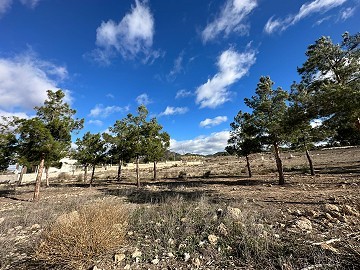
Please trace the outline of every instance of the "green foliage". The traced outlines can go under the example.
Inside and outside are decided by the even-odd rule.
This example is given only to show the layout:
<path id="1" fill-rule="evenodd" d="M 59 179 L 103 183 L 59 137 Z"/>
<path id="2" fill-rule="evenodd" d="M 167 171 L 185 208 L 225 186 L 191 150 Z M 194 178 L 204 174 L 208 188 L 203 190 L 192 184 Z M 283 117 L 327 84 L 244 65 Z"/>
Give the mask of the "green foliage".
<path id="1" fill-rule="evenodd" d="M 287 130 L 289 127 L 285 125 L 285 121 L 287 112 L 287 101 L 289 96 L 288 93 L 280 88 L 273 90 L 272 87 L 274 83 L 269 77 L 261 77 L 256 89 L 256 95 L 250 99 L 245 97 L 245 104 L 253 110 L 251 117 L 251 123 L 254 127 L 258 137 L 261 138 L 262 145 L 272 145 L 274 151 L 276 162 L 279 178 L 279 184 L 283 184 L 285 183 L 281 158 L 279 152 L 279 144 L 287 142 Z M 249 177 L 251 174 L 249 169 L 249 171 Z"/>
<path id="2" fill-rule="evenodd" d="M 74 155 L 74 159 L 75 157 L 81 165 L 82 164 L 86 166 L 92 164 L 90 165 L 95 165 L 103 161 L 105 157 L 106 153 L 105 142 L 99 133 L 95 134 L 90 134 L 92 133 L 88 132 L 80 139 L 79 137 L 76 141 L 77 148 Z"/>
<path id="3" fill-rule="evenodd" d="M 315 118 L 323 118 L 323 128 L 329 131 L 333 131 L 331 142 L 337 141 L 341 144 L 360 144 L 360 134 L 355 127 L 355 122 L 360 114 L 360 61 L 360 50 L 359 46 L 360 42 L 360 32 L 352 36 L 345 31 L 341 44 L 334 44 L 329 37 L 322 37 L 313 44 L 309 46 L 306 52 L 307 59 L 301 68 L 297 69 L 302 78 L 301 84 L 303 88 L 304 95 L 309 97 L 305 104 L 307 108 L 311 111 Z"/>
<path id="4" fill-rule="evenodd" d="M 11 120 L 9 119 L 2 118 L 2 121 L 4 121 L 4 123 L 0 123 L 0 171 L 5 171 L 11 163 L 12 162 L 14 161 L 15 157 L 15 151 L 16 141 L 15 132 L 8 127 L 11 126 Z"/>
<path id="5" fill-rule="evenodd" d="M 35 107 L 35 109 L 37 112 L 37 118 L 39 118 L 50 132 L 52 136 L 61 146 L 58 152 L 53 152 L 51 156 L 46 161 L 48 165 L 58 162 L 62 158 L 67 155 L 71 145 L 71 133 L 82 128 L 83 127 L 84 119 L 74 119 L 74 117 L 76 110 L 70 108 L 70 105 L 64 101 L 65 97 L 65 93 L 61 90 L 54 91 L 48 90 L 47 93 L 48 97 L 45 101 L 43 106 Z"/>
<path id="6" fill-rule="evenodd" d="M 126 121 L 122 120 L 117 120 L 114 125 L 115 126 L 108 128 L 111 134 L 105 133 L 102 135 L 104 139 L 109 146 L 108 156 L 109 154 L 114 160 L 118 161 L 122 161 L 129 162 L 131 158 L 132 154 L 131 146 L 130 142 L 129 131 Z"/>
<path id="7" fill-rule="evenodd" d="M 46 159 L 52 154 L 50 153 L 58 152 L 60 147 L 61 147 L 60 143 L 55 140 L 54 139 L 51 134 L 50 131 L 40 119 L 35 117 L 31 119 L 25 120 L 20 120 L 19 125 L 18 131 L 19 135 L 18 142 L 18 147 L 17 149 L 20 156 L 27 162 L 33 165 L 39 163 L 41 159 Z"/>
<path id="8" fill-rule="evenodd" d="M 168 148 L 170 145 L 170 137 L 168 133 L 166 132 L 161 132 L 162 128 L 162 126 L 157 122 L 156 118 L 153 118 L 147 123 L 145 128 L 146 136 L 146 156 L 149 161 L 156 162 L 160 160 L 165 156 L 165 152 Z"/>
<path id="9" fill-rule="evenodd" d="M 230 124 L 231 128 L 230 137 L 228 141 L 228 145 L 225 150 L 230 154 L 235 154 L 239 156 L 248 156 L 249 154 L 256 153 L 261 151 L 261 143 L 259 135 L 259 131 L 257 127 L 253 124 L 252 117 L 249 113 L 243 113 L 239 111 L 233 122 Z"/>
<path id="10" fill-rule="evenodd" d="M 266 77 L 261 77 L 256 89 L 256 95 L 250 99 L 245 97 L 245 104 L 253 110 L 253 112 L 251 120 L 258 133 L 260 133 L 262 137 L 262 142 L 265 144 L 269 144 L 286 142 L 286 129 L 289 128 L 284 125 L 284 120 L 286 116 L 287 108 L 286 102 L 288 98 L 288 93 L 279 87 L 273 91 L 272 87 L 274 83 L 268 76 Z"/>

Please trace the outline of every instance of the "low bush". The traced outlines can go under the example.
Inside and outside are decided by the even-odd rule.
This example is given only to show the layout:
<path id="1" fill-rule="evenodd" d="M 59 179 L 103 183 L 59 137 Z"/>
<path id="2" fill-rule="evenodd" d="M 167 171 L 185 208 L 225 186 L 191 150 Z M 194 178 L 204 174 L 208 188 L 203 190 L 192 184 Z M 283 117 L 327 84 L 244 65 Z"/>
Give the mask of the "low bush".
<path id="1" fill-rule="evenodd" d="M 123 242 L 128 222 L 128 210 L 118 205 L 104 202 L 98 202 L 93 204 L 82 207 L 79 211 L 75 211 L 59 216 L 54 223 L 45 230 L 42 235 L 39 244 L 36 248 L 34 258 L 39 262 L 49 267 L 58 266 L 71 267 L 74 269 L 83 269 L 90 266 L 97 257 L 110 251 L 114 248 L 120 246 Z"/>

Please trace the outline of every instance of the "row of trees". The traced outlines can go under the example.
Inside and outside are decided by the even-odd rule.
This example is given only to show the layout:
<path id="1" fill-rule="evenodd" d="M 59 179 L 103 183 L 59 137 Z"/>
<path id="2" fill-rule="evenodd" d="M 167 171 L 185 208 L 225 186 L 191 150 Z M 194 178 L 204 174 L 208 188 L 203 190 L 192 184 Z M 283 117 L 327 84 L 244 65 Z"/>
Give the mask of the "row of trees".
<path id="1" fill-rule="evenodd" d="M 147 122 L 148 111 L 143 104 L 137 110 L 138 115 L 128 114 L 123 120 L 117 120 L 113 126 L 109 128 L 110 133 L 96 134 L 92 134 L 88 132 L 80 139 L 76 140 L 77 148 L 73 156 L 84 166 L 85 170 L 84 177 L 84 181 L 86 181 L 87 176 L 87 168 L 91 165 L 93 169 L 90 182 L 92 184 L 96 164 L 109 162 L 110 159 L 118 162 L 118 170 L 117 179 L 121 181 L 121 172 L 123 164 L 132 160 L 136 160 L 136 176 L 137 186 L 140 187 L 139 162 L 141 158 L 154 163 L 154 179 L 157 180 L 157 172 L 156 165 L 165 155 L 166 151 L 170 144 L 170 137 L 167 132 L 162 131 L 162 126 L 157 122 L 156 117 Z"/>
<path id="2" fill-rule="evenodd" d="M 245 98 L 245 104 L 253 111 L 250 113 L 239 111 L 231 125 L 231 134 L 226 151 L 230 153 L 246 157 L 249 175 L 251 178 L 251 170 L 248 155 L 272 148 L 275 157 L 279 179 L 279 184 L 285 184 L 282 162 L 279 149 L 283 146 L 304 150 L 308 159 L 311 175 L 315 175 L 309 148 L 315 143 L 325 141 L 329 144 L 354 145 L 360 145 L 359 119 L 360 113 L 360 32 L 352 36 L 347 32 L 342 35 L 343 39 L 341 44 L 334 44 L 329 37 L 322 37 L 313 44 L 309 46 L 306 52 L 307 59 L 302 67 L 298 68 L 298 72 L 301 76 L 301 81 L 293 83 L 289 92 L 281 88 L 273 89 L 274 82 L 268 77 L 261 77 L 256 89 L 255 95 L 250 98 Z M 321 124 L 313 125 L 317 121 Z"/>
<path id="3" fill-rule="evenodd" d="M 164 155 L 170 143 L 170 137 L 167 133 L 162 131 L 162 126 L 158 124 L 156 117 L 147 122 L 148 112 L 145 106 L 139 106 L 137 115 L 128 114 L 124 119 L 116 121 L 113 127 L 109 128 L 110 133 L 96 134 L 86 133 L 83 137 L 76 140 L 77 149 L 71 149 L 71 134 L 83 128 L 84 119 L 78 119 L 74 117 L 76 111 L 70 108 L 69 104 L 64 101 L 65 93 L 61 90 L 55 91 L 47 90 L 48 96 L 43 105 L 35 108 L 36 116 L 30 119 L 8 118 L 3 117 L 0 123 L 0 171 L 6 170 L 10 164 L 15 163 L 21 164 L 24 168 L 38 166 L 34 194 L 34 202 L 39 199 L 41 181 L 44 168 L 46 175 L 46 182 L 49 186 L 48 171 L 50 166 L 61 167 L 60 160 L 70 154 L 85 168 L 84 179 L 86 182 L 88 166 L 92 166 L 91 185 L 94 176 L 95 166 L 100 163 L 105 163 L 111 160 L 118 161 L 119 166 L 118 179 L 121 180 L 121 168 L 123 163 L 132 160 L 136 160 L 137 186 L 140 186 L 139 167 L 139 158 L 154 162 L 154 176 L 156 180 L 156 164 Z M 23 170 L 19 178 L 22 178 Z"/>

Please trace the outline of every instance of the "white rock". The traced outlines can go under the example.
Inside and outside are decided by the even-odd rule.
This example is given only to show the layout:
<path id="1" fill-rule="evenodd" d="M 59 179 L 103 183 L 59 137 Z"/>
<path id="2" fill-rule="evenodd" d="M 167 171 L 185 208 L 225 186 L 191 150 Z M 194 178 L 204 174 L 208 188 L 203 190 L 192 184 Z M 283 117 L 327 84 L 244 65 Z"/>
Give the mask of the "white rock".
<path id="1" fill-rule="evenodd" d="M 132 253 L 132 258 L 137 258 L 141 257 L 142 253 L 142 252 L 137 249 Z"/>
<path id="2" fill-rule="evenodd" d="M 188 253 L 184 253 L 184 261 L 187 262 L 190 258 L 190 254 Z"/>
<path id="3" fill-rule="evenodd" d="M 154 259 L 150 262 L 155 265 L 157 265 L 159 263 L 159 259 L 157 258 Z"/>
<path id="4" fill-rule="evenodd" d="M 124 270 L 130 270 L 131 268 L 131 267 L 128 263 L 124 268 Z"/>
<path id="5" fill-rule="evenodd" d="M 296 221 L 295 224 L 296 227 L 304 231 L 311 231 L 312 229 L 312 224 L 310 220 L 306 218 L 302 217 Z"/>
<path id="6" fill-rule="evenodd" d="M 227 207 L 227 214 L 232 218 L 236 220 L 238 220 L 242 219 L 242 212 L 239 208 Z"/>
<path id="7" fill-rule="evenodd" d="M 114 256 L 114 260 L 115 264 L 117 264 L 124 260 L 126 258 L 125 254 L 115 254 Z"/>
<path id="8" fill-rule="evenodd" d="M 170 253 L 167 253 L 167 255 L 170 259 L 171 258 L 175 257 L 173 253 L 172 252 L 168 252 Z"/>
<path id="9" fill-rule="evenodd" d="M 212 245 L 216 245 L 218 241 L 218 237 L 216 235 L 210 234 L 209 236 L 208 234 L 208 239 L 210 244 Z"/>

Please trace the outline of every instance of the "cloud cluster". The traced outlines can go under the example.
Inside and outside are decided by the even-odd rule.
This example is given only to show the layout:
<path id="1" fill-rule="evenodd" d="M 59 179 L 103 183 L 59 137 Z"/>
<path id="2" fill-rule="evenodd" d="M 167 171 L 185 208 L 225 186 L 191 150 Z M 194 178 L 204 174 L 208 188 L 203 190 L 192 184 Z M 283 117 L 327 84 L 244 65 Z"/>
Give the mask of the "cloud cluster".
<path id="1" fill-rule="evenodd" d="M 65 79 L 68 75 L 66 67 L 57 65 L 53 63 L 39 59 L 32 53 L 28 53 L 11 58 L 0 58 L 0 109 L 11 111 L 27 111 L 32 109 L 36 106 L 41 105 L 47 97 L 46 90 L 57 90 L 61 81 Z M 70 92 L 65 90 L 66 94 L 67 102 L 71 101 Z"/>
<path id="2" fill-rule="evenodd" d="M 219 125 L 222 123 L 227 121 L 227 117 L 225 116 L 217 116 L 217 117 L 210 119 L 211 118 L 207 118 L 199 123 L 200 127 L 203 127 L 207 128 Z"/>
<path id="3" fill-rule="evenodd" d="M 173 68 L 171 70 L 167 76 L 167 80 L 170 81 L 171 81 L 175 80 L 177 75 L 182 72 L 183 68 L 182 64 L 184 55 L 184 52 L 181 52 L 177 58 L 175 59 Z"/>
<path id="4" fill-rule="evenodd" d="M 154 19 L 149 7 L 147 5 L 146 1 L 142 2 L 139 0 L 135 0 L 135 6 L 132 6 L 131 11 L 124 16 L 120 22 L 114 22 L 112 19 L 106 22 L 102 22 L 96 31 L 96 45 L 99 47 L 93 51 L 92 56 L 97 60 L 106 64 L 109 64 L 111 58 L 119 54 L 125 59 L 133 59 L 140 54 L 143 55 L 146 62 L 151 58 L 156 58 L 160 56 L 159 53 L 151 50 L 153 42 L 154 31 Z"/>
<path id="5" fill-rule="evenodd" d="M 277 31 L 281 32 L 285 30 L 290 26 L 295 24 L 301 20 L 315 13 L 323 13 L 327 11 L 336 7 L 340 6 L 348 0 L 316 0 L 311 2 L 306 3 L 301 6 L 297 14 L 293 15 L 290 15 L 283 19 L 275 19 L 274 16 L 269 19 L 264 27 L 264 31 L 269 34 Z"/>
<path id="6" fill-rule="evenodd" d="M 128 106 L 124 107 L 114 106 L 109 106 L 105 107 L 101 104 L 97 104 L 94 108 L 90 110 L 90 112 L 89 116 L 94 117 L 98 117 L 105 118 L 109 116 L 109 115 L 117 112 L 121 112 L 121 113 L 129 111 L 129 107 Z"/>
<path id="7" fill-rule="evenodd" d="M 228 49 L 222 53 L 218 59 L 217 65 L 219 69 L 218 73 L 216 74 L 210 79 L 205 83 L 197 88 L 196 93 L 196 103 L 200 104 L 200 108 L 204 108 L 207 107 L 211 108 L 215 108 L 223 104 L 229 100 L 230 93 L 228 88 L 235 83 L 240 79 L 247 74 L 251 66 L 255 63 L 256 59 L 254 51 L 250 51 L 242 53 L 239 53 L 232 49 Z"/>
<path id="8" fill-rule="evenodd" d="M 208 136 L 200 136 L 195 138 L 191 140 L 177 141 L 173 139 L 170 140 L 170 147 L 171 151 L 174 151 L 180 153 L 191 153 L 207 155 L 208 154 L 215 154 L 213 153 L 224 151 L 228 141 L 229 137 L 229 131 L 223 131 L 219 132 L 213 133 Z"/>
<path id="9" fill-rule="evenodd" d="M 175 107 L 167 106 L 164 112 L 161 113 L 160 112 L 159 117 L 161 116 L 180 114 L 186 114 L 184 113 L 188 112 L 188 108 L 186 107 Z"/>
<path id="10" fill-rule="evenodd" d="M 205 44 L 208 41 L 212 40 L 222 33 L 226 36 L 233 32 L 243 35 L 248 33 L 249 25 L 244 22 L 249 14 L 253 9 L 257 7 L 257 0 L 227 0 L 219 15 L 215 19 L 215 20 L 208 24 L 202 32 L 202 39 Z"/>

